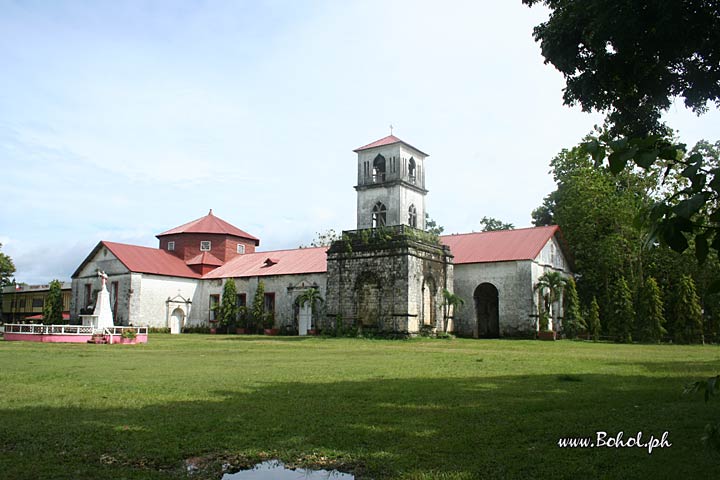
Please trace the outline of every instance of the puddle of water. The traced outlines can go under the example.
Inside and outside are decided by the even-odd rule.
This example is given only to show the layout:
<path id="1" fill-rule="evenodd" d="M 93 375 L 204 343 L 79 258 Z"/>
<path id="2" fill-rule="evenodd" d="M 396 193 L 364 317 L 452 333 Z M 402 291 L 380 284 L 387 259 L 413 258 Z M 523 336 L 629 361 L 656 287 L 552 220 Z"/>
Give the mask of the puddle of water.
<path id="1" fill-rule="evenodd" d="M 232 474 L 224 474 L 221 480 L 342 480 L 354 480 L 354 475 L 343 473 L 336 471 L 296 469 L 294 470 L 286 468 L 281 462 L 273 460 L 263 462 L 257 465 L 252 470 L 245 470 Z"/>

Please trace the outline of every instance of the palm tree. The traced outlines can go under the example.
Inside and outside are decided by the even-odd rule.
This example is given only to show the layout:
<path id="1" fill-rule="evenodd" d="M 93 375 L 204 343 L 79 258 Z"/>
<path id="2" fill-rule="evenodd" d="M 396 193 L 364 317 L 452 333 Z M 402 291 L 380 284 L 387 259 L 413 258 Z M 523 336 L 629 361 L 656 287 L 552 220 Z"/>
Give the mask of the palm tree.
<path id="1" fill-rule="evenodd" d="M 444 330 L 446 333 L 448 329 L 448 325 L 451 315 L 451 311 L 454 315 L 455 310 L 459 309 L 464 303 L 463 298 L 451 292 L 444 288 L 443 293 L 444 320 Z"/>
<path id="2" fill-rule="evenodd" d="M 312 316 L 317 313 L 317 309 L 319 304 L 324 302 L 324 300 L 320 294 L 318 287 L 314 287 L 306 290 L 297 297 L 296 301 L 301 308 L 309 303 L 311 312 Z"/>
<path id="3" fill-rule="evenodd" d="M 565 285 L 565 279 L 559 272 L 553 271 L 543 273 L 539 278 L 534 288 L 538 293 L 542 303 L 539 306 L 541 310 L 540 315 L 541 320 L 546 316 L 553 317 L 552 307 L 557 301 L 561 299 L 563 290 Z M 541 324 L 541 329 L 544 327 Z"/>

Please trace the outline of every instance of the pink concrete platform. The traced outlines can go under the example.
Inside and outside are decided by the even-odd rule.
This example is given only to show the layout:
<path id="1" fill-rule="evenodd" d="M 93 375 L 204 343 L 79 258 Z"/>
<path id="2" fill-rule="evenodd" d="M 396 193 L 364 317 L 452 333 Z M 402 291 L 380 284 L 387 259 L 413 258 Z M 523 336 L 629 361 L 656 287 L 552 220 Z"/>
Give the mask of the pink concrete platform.
<path id="1" fill-rule="evenodd" d="M 93 327 L 76 325 L 44 325 L 22 324 L 6 324 L 4 330 L 4 341 L 25 341 L 49 343 L 87 343 L 94 338 Z M 107 344 L 127 344 L 148 343 L 148 327 L 110 327 L 104 329 L 102 334 L 95 335 L 95 339 L 102 338 Z M 135 338 L 123 338 L 122 333 L 128 330 L 133 330 L 137 333 Z"/>

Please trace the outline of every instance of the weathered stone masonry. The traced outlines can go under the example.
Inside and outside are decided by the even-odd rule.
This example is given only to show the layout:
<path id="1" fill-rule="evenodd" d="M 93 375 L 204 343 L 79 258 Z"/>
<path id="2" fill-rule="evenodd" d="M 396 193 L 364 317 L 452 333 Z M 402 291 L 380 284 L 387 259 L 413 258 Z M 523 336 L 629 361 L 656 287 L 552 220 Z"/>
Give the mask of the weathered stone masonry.
<path id="1" fill-rule="evenodd" d="M 329 322 L 341 321 L 344 325 L 362 328 L 374 328 L 384 332 L 416 334 L 424 324 L 431 329 L 443 329 L 445 322 L 442 312 L 443 290 L 453 291 L 453 273 L 452 256 L 448 248 L 432 241 L 428 235 L 407 226 L 395 226 L 346 232 L 342 240 L 335 242 L 328 251 L 327 312 Z"/>

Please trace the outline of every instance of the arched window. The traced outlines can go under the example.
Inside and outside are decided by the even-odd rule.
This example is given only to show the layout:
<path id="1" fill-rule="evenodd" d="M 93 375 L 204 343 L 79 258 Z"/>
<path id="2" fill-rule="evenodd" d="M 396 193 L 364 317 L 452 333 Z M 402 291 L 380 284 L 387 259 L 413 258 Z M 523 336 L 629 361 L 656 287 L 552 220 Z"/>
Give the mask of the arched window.
<path id="1" fill-rule="evenodd" d="M 414 160 L 415 159 L 411 157 L 409 161 L 409 169 L 408 174 L 409 172 L 409 178 L 411 183 L 415 183 L 416 181 L 416 164 Z"/>
<path id="2" fill-rule="evenodd" d="M 382 227 L 386 225 L 386 208 L 384 204 L 378 201 L 373 208 L 372 213 L 372 228 Z"/>
<path id="3" fill-rule="evenodd" d="M 415 206 L 411 204 L 408 210 L 408 225 L 412 227 L 417 228 L 417 212 Z"/>
<path id="4" fill-rule="evenodd" d="M 386 169 L 386 162 L 385 158 L 381 155 L 377 155 L 373 162 L 373 172 L 372 170 L 373 178 L 373 183 L 379 183 L 385 181 Z"/>

